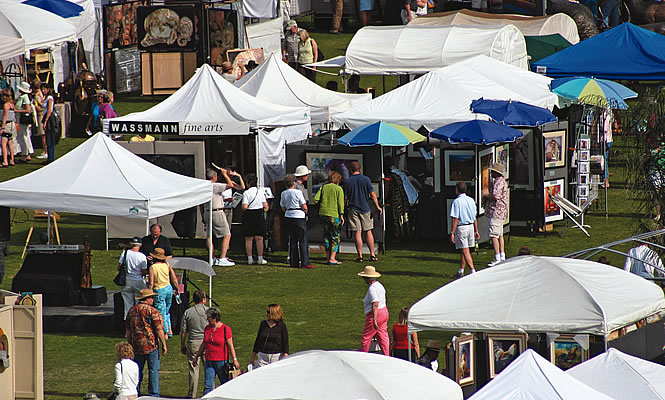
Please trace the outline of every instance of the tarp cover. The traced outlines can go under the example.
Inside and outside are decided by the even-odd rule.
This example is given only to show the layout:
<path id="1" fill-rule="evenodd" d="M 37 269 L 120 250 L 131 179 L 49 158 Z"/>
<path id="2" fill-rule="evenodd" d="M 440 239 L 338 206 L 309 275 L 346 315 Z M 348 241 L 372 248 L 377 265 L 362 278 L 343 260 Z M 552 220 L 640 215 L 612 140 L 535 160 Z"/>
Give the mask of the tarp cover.
<path id="1" fill-rule="evenodd" d="M 9 207 L 46 210 L 104 216 L 118 216 L 143 219 L 157 217 L 195 206 L 209 201 L 212 196 L 212 185 L 209 181 L 188 177 L 165 170 L 133 154 L 100 132 L 76 148 L 47 166 L 31 173 L 5 182 L 0 183 L 0 205 Z"/>
<path id="2" fill-rule="evenodd" d="M 438 373 L 410 362 L 377 354 L 352 351 L 332 351 L 315 350 L 297 353 L 275 363 L 254 370 L 228 382 L 204 396 L 203 399 L 227 400 L 274 399 L 307 400 L 311 399 L 324 400 L 382 400 L 391 399 L 398 400 L 411 399 L 428 400 L 432 399 L 449 400 L 462 400 L 462 390 L 458 384 Z"/>
<path id="3" fill-rule="evenodd" d="M 421 74 L 465 60 L 478 55 L 484 55 L 524 69 L 528 69 L 528 64 L 525 40 L 521 32 L 512 25 L 499 26 L 368 26 L 361 29 L 354 35 L 346 50 L 345 67 L 347 73 L 364 75 Z"/>
<path id="4" fill-rule="evenodd" d="M 571 376 L 600 392 L 617 399 L 665 400 L 665 366 L 625 354 L 611 347 L 608 351 L 566 371 Z"/>
<path id="5" fill-rule="evenodd" d="M 481 97 L 498 100 L 517 100 L 529 104 L 551 109 L 557 104 L 558 97 L 549 90 L 550 78 L 503 63 L 485 56 L 478 56 L 471 59 L 437 70 L 374 99 L 367 103 L 333 117 L 334 121 L 345 123 L 350 129 L 382 120 L 402 125 L 416 130 L 423 126 L 430 131 L 450 123 L 475 119 L 489 119 L 487 115 L 471 113 L 470 106 L 472 101 Z"/>
<path id="6" fill-rule="evenodd" d="M 209 65 L 204 64 L 182 87 L 162 102 L 145 111 L 133 113 L 111 120 L 111 123 L 123 121 L 158 122 L 206 122 L 213 123 L 236 122 L 247 122 L 253 127 L 272 127 L 305 124 L 310 123 L 309 108 L 305 106 L 299 107 L 291 107 L 274 104 L 258 99 L 240 90 L 227 81 Z"/>
<path id="7" fill-rule="evenodd" d="M 371 94 L 349 94 L 331 91 L 322 87 L 311 81 L 282 61 L 275 54 L 271 54 L 268 59 L 253 71 L 234 84 L 243 91 L 262 100 L 276 104 L 301 107 L 310 106 L 312 123 L 329 123 L 331 115 L 345 111 L 353 106 L 368 102 L 371 98 Z"/>
<path id="8" fill-rule="evenodd" d="M 491 381 L 472 396 L 469 400 L 535 400 L 539 399 L 558 400 L 611 400 L 613 399 L 595 390 L 565 373 L 531 349 L 527 349 Z"/>
<path id="9" fill-rule="evenodd" d="M 409 309 L 409 331 L 434 330 L 487 332 L 491 331 L 581 333 L 604 335 L 655 313 L 665 311 L 665 302 L 662 289 L 654 283 L 620 269 L 590 261 L 554 257 L 520 256 L 503 262 L 492 268 L 486 269 L 447 284 L 417 302 Z"/>
<path id="10" fill-rule="evenodd" d="M 574 20 L 569 16 L 562 13 L 558 13 L 553 15 L 533 17 L 513 14 L 493 14 L 464 9 L 462 10 L 431 14 L 413 19 L 409 24 L 410 25 L 444 26 L 451 25 L 492 25 L 496 26 L 512 24 L 520 30 L 524 36 L 539 36 L 555 34 L 559 34 L 571 43 L 575 44 L 579 42 L 579 38 L 577 26 Z"/>
<path id="11" fill-rule="evenodd" d="M 665 80 L 665 36 L 652 32 L 629 23 L 625 23 L 599 34 L 532 64 L 532 68 L 535 72 L 540 68 L 545 68 L 544 74 L 553 77 L 582 76 L 608 79 L 633 80 Z"/>

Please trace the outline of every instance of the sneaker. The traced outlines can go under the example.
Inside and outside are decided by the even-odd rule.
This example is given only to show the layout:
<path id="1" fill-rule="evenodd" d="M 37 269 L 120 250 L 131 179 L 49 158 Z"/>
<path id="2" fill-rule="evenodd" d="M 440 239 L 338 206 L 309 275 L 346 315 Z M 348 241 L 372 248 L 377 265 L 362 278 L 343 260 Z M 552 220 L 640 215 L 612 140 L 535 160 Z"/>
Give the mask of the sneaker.
<path id="1" fill-rule="evenodd" d="M 220 258 L 222 259 L 218 259 L 218 263 L 215 265 L 222 266 L 233 266 L 236 264 L 227 258 Z"/>
<path id="2" fill-rule="evenodd" d="M 309 264 L 307 265 L 306 265 L 302 268 L 309 269 L 315 269 L 315 267 L 313 265 Z"/>
<path id="3" fill-rule="evenodd" d="M 494 259 L 496 260 L 494 260 L 489 263 L 488 262 L 488 267 L 492 267 L 496 265 L 502 261 L 498 260 Z"/>
<path id="4" fill-rule="evenodd" d="M 45 159 L 49 156 L 45 153 L 43 153 L 39 155 L 34 158 L 41 159 Z"/>
<path id="5" fill-rule="evenodd" d="M 260 259 L 255 263 L 258 265 L 265 265 L 269 263 L 264 259 Z"/>
<path id="6" fill-rule="evenodd" d="M 464 276 L 464 272 L 463 271 L 461 272 L 457 271 L 459 272 L 456 272 L 453 276 L 453 278 L 458 279 L 463 277 Z"/>
<path id="7" fill-rule="evenodd" d="M 475 269 L 471 269 L 470 272 L 470 274 L 473 274 L 477 271 Z"/>

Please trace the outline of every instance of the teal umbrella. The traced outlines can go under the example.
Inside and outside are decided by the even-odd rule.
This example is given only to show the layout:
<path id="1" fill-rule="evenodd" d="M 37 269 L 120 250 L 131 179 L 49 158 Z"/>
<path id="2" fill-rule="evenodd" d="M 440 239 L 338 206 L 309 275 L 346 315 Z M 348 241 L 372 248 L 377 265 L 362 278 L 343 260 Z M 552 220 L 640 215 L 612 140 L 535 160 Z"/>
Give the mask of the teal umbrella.
<path id="1" fill-rule="evenodd" d="M 352 130 L 337 140 L 341 144 L 353 147 L 358 146 L 371 146 L 375 145 L 399 147 L 425 140 L 425 137 L 406 127 L 396 124 L 380 121 L 375 123 L 364 125 Z"/>

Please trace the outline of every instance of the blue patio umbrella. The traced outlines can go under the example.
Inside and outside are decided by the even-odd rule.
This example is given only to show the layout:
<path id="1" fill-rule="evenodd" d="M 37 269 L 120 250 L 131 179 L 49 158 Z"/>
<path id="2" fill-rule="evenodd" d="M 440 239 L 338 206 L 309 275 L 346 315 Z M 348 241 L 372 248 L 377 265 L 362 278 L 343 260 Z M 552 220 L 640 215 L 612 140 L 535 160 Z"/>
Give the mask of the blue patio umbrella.
<path id="1" fill-rule="evenodd" d="M 446 140 L 452 144 L 461 143 L 488 144 L 502 142 L 511 142 L 524 135 L 521 131 L 515 129 L 495 122 L 480 120 L 470 120 L 449 124 L 436 129 L 430 133 L 430 136 L 442 140 Z"/>
<path id="2" fill-rule="evenodd" d="M 63 18 L 67 18 L 79 16 L 84 10 L 84 8 L 77 4 L 64 0 L 27 0 L 22 3 L 43 9 L 59 16 Z"/>
<path id="3" fill-rule="evenodd" d="M 532 105 L 517 101 L 505 100 L 490 100 L 482 98 L 472 101 L 471 112 L 489 115 L 494 121 L 511 126 L 527 126 L 529 127 L 542 125 L 548 123 L 557 121 L 557 117 L 548 109 Z"/>

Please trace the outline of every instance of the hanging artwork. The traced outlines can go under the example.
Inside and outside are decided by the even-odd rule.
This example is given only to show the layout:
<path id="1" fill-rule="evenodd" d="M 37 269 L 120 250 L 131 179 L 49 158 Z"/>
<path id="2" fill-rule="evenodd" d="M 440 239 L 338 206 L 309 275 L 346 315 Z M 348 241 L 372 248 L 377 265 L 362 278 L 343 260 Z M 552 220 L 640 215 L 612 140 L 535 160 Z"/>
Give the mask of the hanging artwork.
<path id="1" fill-rule="evenodd" d="M 475 152 L 472 150 L 445 150 L 445 185 L 455 185 L 458 181 L 470 183 L 475 180 Z"/>
<path id="2" fill-rule="evenodd" d="M 550 197 L 557 195 L 564 196 L 564 179 L 557 179 L 559 180 L 548 181 L 544 182 L 544 202 L 545 222 L 547 223 L 557 221 L 563 219 L 563 211 L 554 202 Z"/>
<path id="3" fill-rule="evenodd" d="M 350 177 L 350 171 L 349 167 L 352 161 L 358 161 L 362 172 L 363 168 L 363 154 L 325 153 L 306 153 L 306 165 L 312 171 L 309 178 L 307 187 L 310 203 L 313 203 L 314 197 L 320 188 L 328 182 L 328 176 L 331 171 L 338 171 L 342 176 L 342 183 Z"/>
<path id="4" fill-rule="evenodd" d="M 104 45 L 106 49 L 120 48 L 135 45 L 137 42 L 137 7 L 141 4 L 138 2 L 128 2 L 128 3 L 104 5 Z"/>
<path id="5" fill-rule="evenodd" d="M 574 339 L 572 335 L 560 335 L 550 346 L 550 361 L 556 366 L 565 371 L 566 370 L 580 364 L 588 359 L 588 350 L 584 350 L 581 344 Z"/>
<path id="6" fill-rule="evenodd" d="M 193 6 L 143 6 L 137 8 L 137 18 L 139 49 L 145 50 L 174 51 L 181 51 L 187 49 L 195 49 L 194 31 L 195 13 Z"/>
<path id="7" fill-rule="evenodd" d="M 478 168 L 477 166 L 478 175 L 477 196 L 476 201 L 479 208 L 479 214 L 484 214 L 483 198 L 489 194 L 490 176 L 490 168 L 494 161 L 494 147 L 488 148 L 478 152 Z"/>
<path id="8" fill-rule="evenodd" d="M 503 167 L 504 178 L 507 180 L 509 179 L 509 144 L 505 144 L 503 145 L 499 145 L 495 147 L 495 163 L 500 163 Z"/>
<path id="9" fill-rule="evenodd" d="M 4 332 L 2 328 L 0 328 L 0 373 L 4 372 L 10 366 L 9 349 L 9 344 L 7 336 Z"/>
<path id="10" fill-rule="evenodd" d="M 565 166 L 566 148 L 565 135 L 566 131 L 556 131 L 554 132 L 547 132 L 543 133 L 544 147 L 544 154 L 545 168 L 560 167 Z"/>
<path id="11" fill-rule="evenodd" d="M 455 370 L 455 381 L 461 386 L 469 385 L 474 383 L 475 369 L 475 350 L 474 335 L 464 335 L 457 338 L 455 344 L 455 355 L 456 359 Z"/>
<path id="12" fill-rule="evenodd" d="M 233 74 L 237 76 L 241 76 L 244 68 L 251 59 L 257 63 L 255 64 L 262 64 L 264 61 L 264 53 L 262 48 L 256 48 L 254 49 L 236 49 L 227 51 L 227 56 L 228 60 L 232 63 L 233 67 Z"/>
<path id="13" fill-rule="evenodd" d="M 533 136 L 531 129 L 524 129 L 519 131 L 522 131 L 524 135 L 513 142 L 509 144 L 509 175 L 508 175 L 511 187 L 532 190 L 534 189 L 534 169 L 531 165 L 534 159 Z"/>
<path id="14" fill-rule="evenodd" d="M 490 378 L 494 378 L 499 373 L 503 370 L 523 352 L 526 348 L 526 335 L 520 334 L 488 334 L 487 337 Z"/>
<path id="15" fill-rule="evenodd" d="M 238 47 L 238 39 L 236 35 L 237 15 L 236 11 L 219 9 L 208 9 L 208 16 L 209 37 L 208 41 L 209 45 L 210 63 L 213 66 L 221 66 L 223 62 L 227 61 L 227 51 Z"/>

